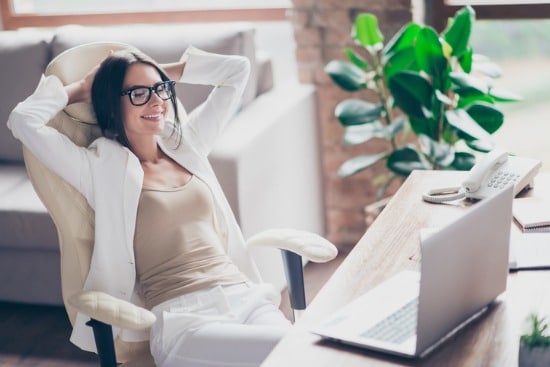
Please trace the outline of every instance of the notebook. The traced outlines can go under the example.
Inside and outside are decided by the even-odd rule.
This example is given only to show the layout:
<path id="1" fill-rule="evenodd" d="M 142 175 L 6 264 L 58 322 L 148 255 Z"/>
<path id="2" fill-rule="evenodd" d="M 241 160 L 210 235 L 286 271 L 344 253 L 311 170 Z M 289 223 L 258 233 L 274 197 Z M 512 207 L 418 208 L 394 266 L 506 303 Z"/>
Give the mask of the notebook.
<path id="1" fill-rule="evenodd" d="M 550 232 L 523 232 L 518 226 L 513 225 L 511 230 L 510 251 L 510 258 L 509 267 L 511 271 L 527 270 L 550 269 Z"/>
<path id="2" fill-rule="evenodd" d="M 514 218 L 521 227 L 524 232 L 550 232 L 550 201 L 542 198 L 533 196 L 534 197 L 528 197 L 515 199 L 513 203 L 513 214 Z"/>
<path id="3" fill-rule="evenodd" d="M 409 271 L 401 272 L 351 302 L 310 330 L 325 339 L 386 353 L 407 357 L 422 357 L 483 312 L 490 303 L 505 290 L 507 281 L 510 231 L 512 218 L 513 187 L 510 186 L 496 195 L 481 201 L 466 210 L 464 215 L 430 235 L 420 240 L 421 256 L 421 272 Z"/>

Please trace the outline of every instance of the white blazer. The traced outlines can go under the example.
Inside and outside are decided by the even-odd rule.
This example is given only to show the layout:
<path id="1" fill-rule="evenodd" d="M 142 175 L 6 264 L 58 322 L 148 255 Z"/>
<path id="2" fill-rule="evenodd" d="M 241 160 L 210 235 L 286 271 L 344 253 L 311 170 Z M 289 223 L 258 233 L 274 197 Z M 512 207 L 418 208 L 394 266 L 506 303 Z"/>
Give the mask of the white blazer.
<path id="1" fill-rule="evenodd" d="M 102 291 L 119 298 L 141 305 L 136 277 L 133 241 L 138 203 L 143 181 L 143 171 L 138 159 L 131 151 L 115 141 L 104 137 L 98 138 L 86 148 L 76 146 L 66 136 L 45 125 L 67 105 L 68 97 L 59 79 L 53 75 L 41 80 L 35 92 L 12 111 L 7 123 L 13 134 L 46 165 L 81 192 L 95 211 L 95 240 L 90 269 L 83 289 Z M 228 56 L 209 53 L 190 47 L 185 51 L 186 65 L 180 82 L 215 86 L 206 101 L 191 112 L 186 120 L 182 122 L 182 137 L 180 145 L 176 150 L 173 138 L 159 136 L 158 143 L 162 150 L 174 160 L 207 183 L 215 199 L 220 225 L 228 253 L 239 268 L 253 281 L 260 281 L 260 276 L 246 249 L 242 234 L 207 157 L 221 131 L 238 107 L 240 99 L 248 78 L 250 67 L 248 59 L 240 56 Z M 96 351 L 92 330 L 84 324 L 90 318 L 78 313 L 70 340 L 84 350 Z M 127 341 L 147 340 L 149 334 L 115 329 L 112 333 Z"/>

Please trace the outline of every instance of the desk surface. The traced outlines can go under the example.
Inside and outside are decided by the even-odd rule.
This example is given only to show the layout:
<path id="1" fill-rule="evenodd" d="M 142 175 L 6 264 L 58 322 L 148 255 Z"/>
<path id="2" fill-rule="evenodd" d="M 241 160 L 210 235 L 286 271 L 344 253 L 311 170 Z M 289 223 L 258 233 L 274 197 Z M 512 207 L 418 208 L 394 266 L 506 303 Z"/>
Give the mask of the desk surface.
<path id="1" fill-rule="evenodd" d="M 301 319 L 295 324 L 262 365 L 266 367 L 344 366 L 348 367 L 361 366 L 510 366 L 517 365 L 520 336 L 523 330 L 525 317 L 534 310 L 550 314 L 550 271 L 527 271 L 509 274 L 507 289 L 483 315 L 446 341 L 423 359 L 409 360 L 324 341 L 308 331 L 308 327 L 327 317 L 336 310 L 386 279 L 404 269 L 419 269 L 419 237 L 418 232 L 420 228 L 441 226 L 459 216 L 466 206 L 464 202 L 442 205 L 429 204 L 422 201 L 421 194 L 431 188 L 455 186 L 468 172 L 442 171 L 420 171 L 412 173 L 348 256 L 311 303 Z M 539 194 L 549 190 L 550 176 L 539 174 L 536 180 L 534 189 L 529 192 Z"/>

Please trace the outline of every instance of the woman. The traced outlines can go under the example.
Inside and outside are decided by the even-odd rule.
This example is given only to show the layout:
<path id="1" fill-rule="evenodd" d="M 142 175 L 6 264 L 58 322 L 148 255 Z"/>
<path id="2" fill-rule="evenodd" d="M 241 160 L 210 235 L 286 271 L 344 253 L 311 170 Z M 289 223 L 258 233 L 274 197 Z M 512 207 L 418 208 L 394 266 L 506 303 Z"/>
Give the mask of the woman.
<path id="1" fill-rule="evenodd" d="M 278 309 L 279 293 L 270 286 L 256 284 L 258 277 L 252 262 L 247 257 L 234 264 L 228 255 L 244 246 L 242 235 L 207 158 L 224 125 L 236 110 L 249 73 L 249 62 L 243 57 L 212 54 L 190 47 L 179 62 L 162 66 L 137 51 L 115 51 L 82 79 L 65 86 L 54 76 L 43 78 L 35 92 L 15 108 L 8 121 L 8 128 L 41 160 L 83 194 L 95 212 L 95 243 L 85 289 L 102 291 L 151 309 L 158 317 L 150 332 L 151 350 L 157 366 L 215 366 L 224 365 L 255 366 L 262 361 L 290 325 Z M 45 124 L 68 104 L 91 101 L 103 136 L 86 148 L 77 147 L 68 138 Z M 207 100 L 180 123 L 172 78 L 187 83 L 213 85 L 213 89 Z M 96 350 L 90 328 L 84 325 L 88 318 L 78 314 L 70 340 L 84 350 Z M 126 330 L 113 330 L 124 340 L 143 340 L 146 336 Z"/>

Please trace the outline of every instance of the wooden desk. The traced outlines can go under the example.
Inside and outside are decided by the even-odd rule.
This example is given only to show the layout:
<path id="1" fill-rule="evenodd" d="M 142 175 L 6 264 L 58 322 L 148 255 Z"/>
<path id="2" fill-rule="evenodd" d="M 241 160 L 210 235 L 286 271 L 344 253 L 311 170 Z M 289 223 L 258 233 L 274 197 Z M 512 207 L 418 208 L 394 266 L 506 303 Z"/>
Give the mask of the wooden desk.
<path id="1" fill-rule="evenodd" d="M 423 359 L 408 360 L 324 341 L 308 331 L 308 327 L 323 319 L 342 306 L 396 273 L 405 269 L 419 269 L 419 228 L 440 226 L 461 215 L 467 205 L 462 202 L 445 205 L 428 204 L 422 201 L 421 194 L 431 188 L 456 186 L 468 172 L 442 171 L 419 171 L 412 174 L 407 180 L 312 302 L 302 317 L 263 363 L 261 367 L 379 366 L 517 366 L 519 341 L 525 319 L 530 312 L 539 311 L 550 314 L 550 271 L 528 271 L 509 274 L 507 291 L 499 297 L 486 313 L 452 337 Z M 538 174 L 534 191 L 538 193 L 550 187 L 550 177 Z"/>

